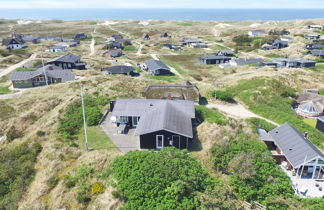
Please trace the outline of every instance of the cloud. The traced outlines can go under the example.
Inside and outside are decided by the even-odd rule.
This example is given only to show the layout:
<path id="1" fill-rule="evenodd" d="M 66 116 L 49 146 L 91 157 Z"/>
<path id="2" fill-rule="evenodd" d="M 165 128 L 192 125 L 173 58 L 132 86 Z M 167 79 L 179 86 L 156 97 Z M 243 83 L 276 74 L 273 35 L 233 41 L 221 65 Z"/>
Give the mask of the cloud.
<path id="1" fill-rule="evenodd" d="M 112 0 L 44 0 L 0 0 L 0 8 L 324 8 L 324 0 L 269 0 L 265 1 L 255 0 L 199 0 L 161 0 L 157 1 L 151 0 L 118 0 L 120 1 Z"/>

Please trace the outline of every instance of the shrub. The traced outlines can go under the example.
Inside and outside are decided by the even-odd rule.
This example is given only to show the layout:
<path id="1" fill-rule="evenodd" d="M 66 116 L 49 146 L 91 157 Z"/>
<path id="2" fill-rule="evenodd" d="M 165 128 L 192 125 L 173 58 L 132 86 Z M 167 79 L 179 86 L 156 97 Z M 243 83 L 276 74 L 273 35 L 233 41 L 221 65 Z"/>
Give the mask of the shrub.
<path id="1" fill-rule="evenodd" d="M 77 197 L 77 202 L 82 204 L 86 204 L 90 202 L 91 200 L 91 199 L 88 195 L 83 192 L 78 192 Z"/>
<path id="2" fill-rule="evenodd" d="M 281 94 L 282 97 L 290 97 L 294 98 L 298 95 L 296 94 L 297 92 L 295 89 L 291 88 L 285 88 Z"/>
<path id="3" fill-rule="evenodd" d="M 243 139 L 232 140 L 227 146 L 222 147 L 215 145 L 212 149 L 212 161 L 215 169 L 229 171 L 232 173 L 229 177 L 229 183 L 237 194 L 242 200 L 253 201 L 257 201 L 265 205 L 267 204 L 267 198 L 274 196 L 288 197 L 292 197 L 294 193 L 289 181 L 289 177 L 279 168 L 264 144 L 260 141 Z"/>
<path id="4" fill-rule="evenodd" d="M 121 199 L 122 201 L 123 197 L 122 192 L 118 190 L 114 190 L 113 192 L 112 190 L 112 196 L 116 199 Z"/>
<path id="5" fill-rule="evenodd" d="M 46 133 L 43 131 L 40 130 L 36 132 L 36 135 L 39 137 L 41 137 L 45 136 Z"/>
<path id="6" fill-rule="evenodd" d="M 83 125 L 82 109 L 81 104 L 81 100 L 79 100 L 67 106 L 67 107 L 61 115 L 59 119 L 58 129 L 58 133 L 59 133 L 66 139 L 72 140 L 79 132 L 80 129 Z M 108 102 L 107 98 L 103 96 L 94 96 L 86 95 L 84 98 L 86 117 L 87 125 L 97 125 L 99 122 L 102 116 L 101 110 Z"/>
<path id="7" fill-rule="evenodd" d="M 19 130 L 14 126 L 11 126 L 7 132 L 6 134 L 7 138 L 8 141 L 10 142 L 14 140 L 23 136 L 23 132 Z"/>
<path id="8" fill-rule="evenodd" d="M 9 88 L 7 87 L 0 86 L 0 95 L 3 94 L 7 94 L 11 92 Z"/>
<path id="9" fill-rule="evenodd" d="M 215 97 L 220 100 L 228 102 L 232 102 L 234 101 L 233 94 L 228 91 L 214 90 L 216 91 L 212 91 L 211 94 L 214 98 Z"/>
<path id="10" fill-rule="evenodd" d="M 94 184 L 91 189 L 91 193 L 94 194 L 99 194 L 104 192 L 105 190 L 105 189 L 104 185 L 98 182 Z"/>
<path id="11" fill-rule="evenodd" d="M 165 148 L 158 152 L 152 151 L 134 151 L 127 153 L 123 156 L 117 158 L 112 165 L 113 176 L 117 181 L 117 189 L 121 191 L 126 201 L 124 208 L 127 209 L 200 209 L 200 198 L 199 193 L 204 193 L 207 188 L 214 188 L 216 180 L 212 179 L 206 171 L 202 168 L 198 162 L 187 154 L 186 151 L 180 151 L 175 148 Z M 114 196 L 119 197 L 122 196 L 116 192 Z"/>

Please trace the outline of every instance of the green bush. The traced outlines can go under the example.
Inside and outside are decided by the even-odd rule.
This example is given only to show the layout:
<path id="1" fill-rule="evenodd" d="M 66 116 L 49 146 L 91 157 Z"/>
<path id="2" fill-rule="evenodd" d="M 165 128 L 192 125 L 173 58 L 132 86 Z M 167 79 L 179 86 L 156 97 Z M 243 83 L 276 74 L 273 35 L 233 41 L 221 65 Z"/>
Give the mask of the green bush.
<path id="1" fill-rule="evenodd" d="M 202 105 L 200 105 L 195 107 L 196 115 L 197 118 L 202 121 L 206 121 L 210 123 L 215 123 L 220 125 L 224 125 L 228 123 L 228 118 L 227 120 L 226 116 L 219 112 L 215 109 L 210 109 Z"/>
<path id="2" fill-rule="evenodd" d="M 272 197 L 292 197 L 294 193 L 289 181 L 289 177 L 277 165 L 264 143 L 260 141 L 244 139 L 243 138 L 231 141 L 228 145 L 222 147 L 215 145 L 212 149 L 212 161 L 215 168 L 224 171 L 228 171 L 232 174 L 229 177 L 229 183 L 241 200 L 253 201 L 257 201 L 267 206 L 267 198 Z"/>
<path id="3" fill-rule="evenodd" d="M 81 104 L 81 100 L 79 100 L 67 106 L 67 107 L 64 111 L 64 113 L 60 116 L 59 120 L 58 131 L 61 135 L 67 139 L 72 139 L 78 134 L 80 129 L 83 125 L 82 108 Z M 103 96 L 94 96 L 86 95 L 84 98 L 87 125 L 91 126 L 94 125 L 98 125 L 99 122 L 102 116 L 101 110 L 108 103 L 108 99 Z"/>
<path id="4" fill-rule="evenodd" d="M 262 128 L 266 130 L 267 131 L 273 130 L 273 129 L 277 127 L 277 126 L 274 125 L 262 119 L 256 118 L 250 118 L 249 117 L 248 122 L 251 126 L 255 132 L 256 132 L 258 128 Z"/>
<path id="5" fill-rule="evenodd" d="M 20 200 L 27 189 L 28 185 L 32 182 L 35 172 L 34 166 L 38 155 L 41 152 L 42 148 L 40 144 L 36 143 L 29 145 L 27 143 L 1 150 L 0 153 L 0 209 L 17 209 Z"/>
<path id="6" fill-rule="evenodd" d="M 39 137 L 45 136 L 46 133 L 43 131 L 40 130 L 36 132 L 36 135 Z"/>
<path id="7" fill-rule="evenodd" d="M 227 91 L 216 90 L 211 92 L 212 97 L 215 97 L 220 100 L 228 102 L 233 102 L 234 100 L 233 95 L 232 93 Z"/>
<path id="8" fill-rule="evenodd" d="M 9 88 L 7 87 L 0 86 L 0 95 L 3 94 L 7 94 L 11 92 Z"/>
<path id="9" fill-rule="evenodd" d="M 203 169 L 197 161 L 188 155 L 186 151 L 180 151 L 175 148 L 165 148 L 158 152 L 152 151 L 132 151 L 118 158 L 113 162 L 112 167 L 113 176 L 117 181 L 117 189 L 121 191 L 125 199 L 125 209 L 199 209 L 201 205 L 201 197 L 198 193 L 204 193 L 208 188 L 213 189 L 216 185 L 220 187 L 216 180 L 212 179 L 210 175 Z M 116 198 L 122 195 L 115 192 Z M 222 208 L 221 204 L 218 208 Z"/>
<path id="10" fill-rule="evenodd" d="M 319 92 L 320 95 L 324 95 L 324 89 L 320 89 Z"/>

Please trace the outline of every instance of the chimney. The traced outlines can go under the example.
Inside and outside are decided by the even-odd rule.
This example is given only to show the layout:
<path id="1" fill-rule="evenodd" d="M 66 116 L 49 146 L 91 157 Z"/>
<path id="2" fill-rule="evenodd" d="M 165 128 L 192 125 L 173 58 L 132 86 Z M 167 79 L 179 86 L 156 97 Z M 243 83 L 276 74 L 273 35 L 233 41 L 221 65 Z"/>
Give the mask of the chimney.
<path id="1" fill-rule="evenodd" d="M 48 68 L 48 70 L 53 70 L 53 66 L 51 64 Z"/>
<path id="2" fill-rule="evenodd" d="M 307 138 L 308 137 L 308 133 L 306 132 L 304 132 L 304 138 Z"/>

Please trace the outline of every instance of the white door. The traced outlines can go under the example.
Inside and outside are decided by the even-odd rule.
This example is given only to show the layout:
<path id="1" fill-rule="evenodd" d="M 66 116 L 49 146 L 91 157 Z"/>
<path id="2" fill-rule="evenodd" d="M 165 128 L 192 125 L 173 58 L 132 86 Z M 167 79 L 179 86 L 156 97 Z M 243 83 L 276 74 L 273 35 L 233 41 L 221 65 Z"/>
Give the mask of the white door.
<path id="1" fill-rule="evenodd" d="M 162 149 L 163 147 L 164 136 L 162 135 L 157 135 L 156 138 L 156 148 L 158 149 Z"/>

